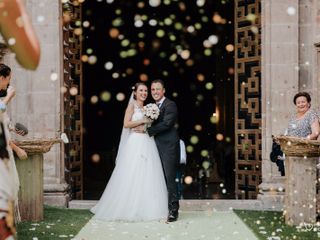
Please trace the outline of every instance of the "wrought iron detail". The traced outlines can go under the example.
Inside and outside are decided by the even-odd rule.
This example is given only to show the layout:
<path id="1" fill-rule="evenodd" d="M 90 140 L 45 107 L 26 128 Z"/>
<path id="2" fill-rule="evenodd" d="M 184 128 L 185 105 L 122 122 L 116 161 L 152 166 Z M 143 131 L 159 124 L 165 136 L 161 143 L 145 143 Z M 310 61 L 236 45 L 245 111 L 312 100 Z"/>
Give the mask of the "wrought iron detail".
<path id="1" fill-rule="evenodd" d="M 64 86 L 64 132 L 68 137 L 69 143 L 65 145 L 65 177 L 67 182 L 70 186 L 70 194 L 73 199 L 83 199 L 83 156 L 82 149 L 83 145 L 82 120 L 82 74 L 81 51 L 81 30 L 78 25 L 81 20 L 81 4 L 77 1 L 70 0 L 62 4 L 63 16 L 63 48 Z"/>
<path id="2" fill-rule="evenodd" d="M 236 183 L 236 198 L 243 199 L 256 199 L 258 192 L 258 186 L 261 182 L 261 113 L 261 20 L 261 0 L 235 0 L 235 137 L 236 161 L 235 165 Z"/>

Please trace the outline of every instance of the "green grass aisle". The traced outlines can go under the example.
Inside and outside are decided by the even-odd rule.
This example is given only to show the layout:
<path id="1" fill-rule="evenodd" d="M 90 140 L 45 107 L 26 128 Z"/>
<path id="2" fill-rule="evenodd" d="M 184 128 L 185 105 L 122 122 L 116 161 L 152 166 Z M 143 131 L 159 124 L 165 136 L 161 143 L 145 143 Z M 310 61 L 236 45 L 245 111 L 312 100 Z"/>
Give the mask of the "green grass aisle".
<path id="1" fill-rule="evenodd" d="M 298 227 L 292 226 L 287 226 L 284 221 L 282 214 L 282 212 L 262 211 L 236 210 L 234 211 L 260 239 L 269 240 L 307 240 L 320 239 L 320 225 L 303 225 Z"/>
<path id="2" fill-rule="evenodd" d="M 87 210 L 79 210 L 60 208 L 46 206 L 44 210 L 44 221 L 38 222 L 25 222 L 18 224 L 17 228 L 18 232 L 18 240 L 42 240 L 65 239 L 72 239 L 89 220 L 93 215 Z"/>

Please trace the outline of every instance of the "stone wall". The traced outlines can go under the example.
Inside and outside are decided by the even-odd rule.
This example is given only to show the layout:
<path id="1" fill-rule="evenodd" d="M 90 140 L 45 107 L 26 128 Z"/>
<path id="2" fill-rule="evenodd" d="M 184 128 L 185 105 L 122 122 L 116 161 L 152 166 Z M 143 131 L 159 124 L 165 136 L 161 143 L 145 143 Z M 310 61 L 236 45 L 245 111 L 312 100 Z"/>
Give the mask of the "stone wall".
<path id="1" fill-rule="evenodd" d="M 320 2 L 316 0 L 262 0 L 262 7 L 263 14 L 262 21 L 262 85 L 263 127 L 262 131 L 263 145 L 263 160 L 262 169 L 263 183 L 259 186 L 262 193 L 259 198 L 272 204 L 281 204 L 283 197 L 283 188 L 284 178 L 280 177 L 275 164 L 271 163 L 269 159 L 269 155 L 271 148 L 271 134 L 282 134 L 287 126 L 288 119 L 295 110 L 293 102 L 293 96 L 299 91 L 307 91 L 311 93 L 312 97 L 312 107 L 319 110 L 319 95 L 318 91 L 319 81 L 319 67 L 320 55 L 315 43 L 320 43 L 320 20 L 319 18 Z"/>
<path id="2" fill-rule="evenodd" d="M 315 39 L 319 36 L 319 19 L 316 18 L 319 17 L 319 1 L 315 0 L 300 0 L 299 3 L 299 89 L 302 91 L 306 91 L 310 93 L 312 98 L 312 103 L 313 107 L 319 109 L 319 105 L 318 82 L 317 77 L 319 69 L 317 67 L 317 50 L 316 43 L 320 43 L 319 39 Z"/>
<path id="3" fill-rule="evenodd" d="M 12 102 L 9 110 L 12 121 L 24 123 L 29 129 L 28 137 L 20 137 L 13 134 L 13 138 L 23 139 L 28 138 L 59 138 L 61 133 L 62 125 L 61 119 L 62 107 L 62 98 L 60 92 L 62 84 L 63 69 L 62 62 L 62 49 L 61 8 L 61 1 L 57 0 L 29 0 L 25 2 L 29 14 L 32 18 L 32 22 L 41 45 L 41 55 L 40 64 L 36 71 L 29 71 L 22 68 L 15 60 L 12 53 L 4 60 L 8 65 L 12 67 L 13 71 L 12 85 L 16 88 L 16 96 Z M 67 205 L 66 201 L 67 197 L 65 193 L 66 185 L 64 179 L 64 169 L 63 146 L 56 144 L 44 157 L 44 180 L 45 202 L 50 204 L 59 205 Z"/>
<path id="4" fill-rule="evenodd" d="M 320 55 L 319 51 L 320 43 L 320 0 L 262 0 L 262 127 L 262 173 L 263 181 L 261 188 L 269 196 L 282 187 L 283 179 L 279 175 L 276 166 L 268 160 L 271 147 L 271 134 L 282 134 L 286 128 L 288 119 L 294 108 L 292 101 L 294 94 L 300 90 L 311 91 L 313 106 L 319 107 L 320 101 L 318 90 L 320 81 Z M 17 95 L 11 104 L 10 113 L 12 120 L 27 125 L 30 131 L 28 138 L 45 138 L 60 137 L 62 125 L 63 102 L 60 91 L 63 73 L 62 58 L 61 0 L 28 0 L 26 3 L 28 11 L 32 17 L 32 21 L 41 43 L 41 60 L 40 65 L 36 71 L 28 71 L 20 67 L 10 54 L 5 61 L 13 68 L 13 77 L 12 84 L 17 88 Z M 57 145 L 45 156 L 44 172 L 45 178 L 45 201 L 50 204 L 67 205 L 66 185 L 64 179 L 64 165 L 63 146 Z"/>
<path id="5" fill-rule="evenodd" d="M 263 152 L 262 156 L 263 160 L 262 169 L 263 180 L 268 179 L 279 174 L 275 165 L 270 162 L 269 157 L 272 142 L 271 135 L 283 134 L 287 125 L 288 119 L 294 108 L 292 101 L 294 94 L 298 91 L 299 75 L 298 66 L 299 68 L 299 51 L 298 6 L 298 0 L 264 0 L 262 3 L 262 105 L 263 121 L 262 126 Z M 297 11 L 294 15 L 287 14 L 287 10 L 290 6 Z"/>

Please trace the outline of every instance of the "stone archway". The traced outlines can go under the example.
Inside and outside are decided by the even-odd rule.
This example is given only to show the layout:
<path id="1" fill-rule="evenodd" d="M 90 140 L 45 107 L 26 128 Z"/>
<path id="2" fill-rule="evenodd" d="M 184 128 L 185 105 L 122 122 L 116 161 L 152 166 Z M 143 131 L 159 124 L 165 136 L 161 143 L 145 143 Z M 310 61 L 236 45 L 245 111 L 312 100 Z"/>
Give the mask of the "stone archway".
<path id="1" fill-rule="evenodd" d="M 78 130 L 82 128 L 76 120 L 80 118 L 81 114 L 77 104 L 67 105 L 60 93 L 60 88 L 64 88 L 64 81 L 46 82 L 52 73 L 57 74 L 59 79 L 65 78 L 69 87 L 78 86 L 78 96 L 70 96 L 74 103 L 81 102 L 80 94 L 81 88 L 80 78 L 74 78 L 73 72 L 78 73 L 81 66 L 73 68 L 71 63 L 72 59 L 79 61 L 81 55 L 79 51 L 75 51 L 74 44 L 67 36 L 67 43 L 63 41 L 63 30 L 70 32 L 64 36 L 71 35 L 78 25 L 61 27 L 62 15 L 62 3 L 48 0 L 36 4 L 31 1 L 26 1 L 27 9 L 36 14 L 40 12 L 46 15 L 45 21 L 37 22 L 37 14 L 33 19 L 36 31 L 43 45 L 41 58 L 45 60 L 36 72 L 29 72 L 21 68 L 15 61 L 13 57 L 6 57 L 5 61 L 14 69 L 15 74 L 24 77 L 26 81 L 12 81 L 17 87 L 23 90 L 22 94 L 18 94 L 12 105 L 12 116 L 17 120 L 28 121 L 29 132 L 36 136 L 43 136 L 58 137 L 65 129 L 79 135 L 73 137 L 74 145 L 68 145 L 69 150 L 65 151 L 64 145 L 54 147 L 53 151 L 45 156 L 45 199 L 50 203 L 65 205 L 67 196 L 65 194 L 66 189 L 65 176 L 72 172 L 78 181 L 72 180 L 75 192 L 81 191 L 81 160 L 77 159 L 75 153 L 81 150 L 81 138 Z M 262 151 L 262 184 L 260 188 L 264 191 L 272 192 L 275 188 L 275 182 L 279 182 L 277 171 L 272 165 L 268 159 L 271 143 L 271 134 L 278 134 L 282 132 L 288 117 L 288 111 L 292 106 L 292 97 L 294 93 L 301 89 L 311 92 L 314 106 L 319 104 L 318 88 L 319 82 L 315 64 L 318 58 L 317 51 L 319 40 L 319 23 L 315 20 L 319 10 L 319 4 L 316 0 L 308 2 L 295 0 L 281 1 L 271 1 L 261 0 L 261 84 L 261 139 L 261 150 L 255 147 L 246 149 L 249 141 L 245 140 L 243 151 Z M 73 172 L 69 168 L 65 169 L 65 159 L 72 154 L 75 160 Z M 239 1 L 240 5 L 248 4 L 248 8 L 242 7 L 250 12 L 250 5 L 255 6 L 255 0 Z M 293 7 L 297 13 L 289 16 L 286 12 L 288 7 Z M 64 124 L 65 118 L 74 125 L 71 128 Z M 63 67 L 63 49 L 66 57 Z M 246 178 L 242 178 L 239 183 L 245 183 Z M 65 109 L 69 109 L 66 115 L 62 114 Z M 45 118 L 43 114 L 49 114 L 50 118 Z M 241 138 L 236 145 L 240 148 Z M 39 103 L 45 106 L 38 108 Z M 303 71 L 298 71 L 301 65 Z M 247 175 L 247 180 L 250 180 L 250 175 Z M 247 139 L 252 139 L 248 134 Z M 76 110 L 71 110 L 71 106 Z M 76 119 L 72 115 L 77 115 Z M 255 188 L 252 192 L 257 192 Z"/>
<path id="2" fill-rule="evenodd" d="M 260 0 L 235 0 L 235 114 L 235 132 L 236 166 L 236 198 L 248 199 L 256 198 L 258 191 L 258 186 L 261 182 L 261 74 L 261 52 L 260 48 L 261 26 L 260 18 L 261 12 L 261 5 Z M 63 28 L 64 48 L 64 83 L 67 89 L 75 88 L 77 91 L 74 95 L 67 91 L 64 95 L 65 99 L 64 112 L 64 125 L 65 132 L 70 138 L 70 143 L 66 145 L 65 150 L 66 180 L 71 187 L 72 198 L 79 199 L 83 198 L 83 175 L 82 168 L 83 164 L 82 127 L 82 109 L 81 98 L 82 88 L 81 45 L 80 35 L 76 35 L 77 21 L 81 21 L 81 4 L 76 5 L 66 2 L 63 6 L 64 10 L 70 13 L 71 21 L 65 23 Z"/>

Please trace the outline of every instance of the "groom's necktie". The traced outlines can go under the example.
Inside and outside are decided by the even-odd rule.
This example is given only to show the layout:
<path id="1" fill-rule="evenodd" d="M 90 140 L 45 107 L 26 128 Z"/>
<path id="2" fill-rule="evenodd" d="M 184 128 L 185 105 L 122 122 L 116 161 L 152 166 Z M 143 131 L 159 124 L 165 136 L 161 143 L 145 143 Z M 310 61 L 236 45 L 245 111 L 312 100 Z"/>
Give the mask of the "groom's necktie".
<path id="1" fill-rule="evenodd" d="M 155 104 L 159 107 L 157 108 L 160 108 L 161 104 L 162 103 L 157 103 Z"/>

